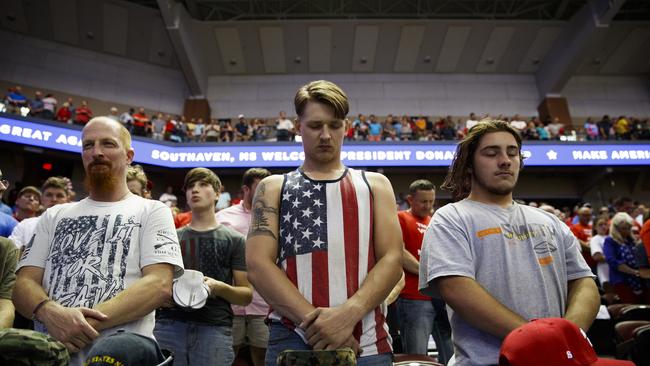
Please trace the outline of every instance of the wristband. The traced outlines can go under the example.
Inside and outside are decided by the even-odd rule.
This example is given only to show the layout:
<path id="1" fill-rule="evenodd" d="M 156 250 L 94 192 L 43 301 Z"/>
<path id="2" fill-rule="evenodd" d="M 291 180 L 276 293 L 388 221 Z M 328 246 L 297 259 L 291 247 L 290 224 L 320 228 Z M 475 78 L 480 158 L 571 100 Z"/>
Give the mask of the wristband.
<path id="1" fill-rule="evenodd" d="M 51 299 L 49 298 L 47 298 L 43 300 L 34 308 L 32 315 L 32 320 L 36 321 L 37 320 L 37 313 L 40 308 L 44 306 L 47 302 L 51 301 Z"/>

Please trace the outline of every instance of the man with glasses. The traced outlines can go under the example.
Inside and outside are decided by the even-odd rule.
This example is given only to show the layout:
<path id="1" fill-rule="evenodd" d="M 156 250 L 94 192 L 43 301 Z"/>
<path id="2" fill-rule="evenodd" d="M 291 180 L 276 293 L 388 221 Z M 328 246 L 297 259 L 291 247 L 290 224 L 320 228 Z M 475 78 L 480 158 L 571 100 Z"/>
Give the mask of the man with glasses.
<path id="1" fill-rule="evenodd" d="M 5 213 L 0 211 L 0 237 L 9 237 L 12 231 L 18 222 L 12 216 Z M 9 187 L 9 181 L 2 176 L 2 172 L 0 169 L 0 198 Z"/>

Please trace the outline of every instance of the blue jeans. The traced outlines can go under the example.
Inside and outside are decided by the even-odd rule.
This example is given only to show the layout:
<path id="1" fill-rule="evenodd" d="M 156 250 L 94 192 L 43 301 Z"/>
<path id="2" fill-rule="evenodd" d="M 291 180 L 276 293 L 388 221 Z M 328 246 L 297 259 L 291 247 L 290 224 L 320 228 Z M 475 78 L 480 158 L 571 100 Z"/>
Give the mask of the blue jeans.
<path id="1" fill-rule="evenodd" d="M 404 353 L 411 354 L 427 354 L 429 335 L 432 335 L 435 342 L 438 353 L 438 362 L 447 364 L 453 353 L 453 345 L 451 339 L 451 330 L 445 308 L 445 304 L 441 299 L 423 300 L 412 300 L 401 298 L 398 301 L 400 329 Z"/>
<path id="2" fill-rule="evenodd" d="M 231 328 L 226 326 L 216 326 L 197 323 L 180 321 L 168 319 L 157 319 L 154 331 L 154 335 L 161 348 L 173 352 L 174 356 L 173 362 L 174 366 L 185 366 L 187 365 L 198 366 L 231 365 L 234 360 L 234 354 L 232 344 Z"/>
<path id="3" fill-rule="evenodd" d="M 294 332 L 280 323 L 275 321 L 271 322 L 269 339 L 265 362 L 265 366 L 276 366 L 276 361 L 277 357 L 282 351 L 289 350 L 310 350 L 313 348 L 309 345 L 304 343 L 300 337 Z M 357 358 L 357 366 L 392 366 L 392 354 L 386 353 L 365 357 Z"/>

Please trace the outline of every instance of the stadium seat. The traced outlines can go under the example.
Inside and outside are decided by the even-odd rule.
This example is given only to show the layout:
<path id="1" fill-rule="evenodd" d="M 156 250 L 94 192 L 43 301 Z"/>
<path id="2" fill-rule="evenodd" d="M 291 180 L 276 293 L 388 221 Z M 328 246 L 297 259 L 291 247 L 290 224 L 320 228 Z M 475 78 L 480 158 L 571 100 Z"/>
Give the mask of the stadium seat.
<path id="1" fill-rule="evenodd" d="M 621 311 L 619 319 L 620 321 L 635 320 L 646 320 L 650 321 L 650 306 L 646 305 L 629 305 L 631 306 L 624 307 Z"/>
<path id="2" fill-rule="evenodd" d="M 626 358 L 629 353 L 635 342 L 635 334 L 636 330 L 644 326 L 650 325 L 650 321 L 640 320 L 635 320 L 633 321 L 624 321 L 620 322 L 615 325 L 615 330 L 617 342 L 616 349 L 616 354 L 617 358 L 622 359 Z"/>
<path id="3" fill-rule="evenodd" d="M 623 309 L 624 308 L 634 304 L 623 303 L 619 303 L 621 304 L 614 304 L 607 306 L 607 309 L 610 315 L 613 320 L 617 320 L 620 316 Z"/>
<path id="4" fill-rule="evenodd" d="M 436 359 L 430 356 L 425 355 L 409 354 L 395 354 L 393 361 L 393 366 L 443 366 L 442 364 L 438 363 Z"/>
<path id="5" fill-rule="evenodd" d="M 650 324 L 639 328 L 635 332 L 634 340 L 635 342 L 630 353 L 632 361 L 638 366 L 650 366 Z"/>

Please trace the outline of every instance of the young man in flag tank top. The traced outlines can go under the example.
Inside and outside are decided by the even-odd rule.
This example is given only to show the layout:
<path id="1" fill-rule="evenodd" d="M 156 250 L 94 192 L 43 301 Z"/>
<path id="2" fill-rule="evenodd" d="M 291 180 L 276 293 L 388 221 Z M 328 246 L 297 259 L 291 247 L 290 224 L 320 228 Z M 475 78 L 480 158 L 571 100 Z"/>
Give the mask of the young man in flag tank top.
<path id="1" fill-rule="evenodd" d="M 266 358 L 266 365 L 275 365 L 276 356 L 283 350 L 335 349 L 349 347 L 358 353 L 357 365 L 391 365 L 391 342 L 386 323 L 384 300 L 400 278 L 402 241 L 393 190 L 387 178 L 380 174 L 354 170 L 342 165 L 340 154 L 344 135 L 349 123 L 346 119 L 349 108 L 347 96 L 337 85 L 326 81 L 314 81 L 299 89 L 294 100 L 298 119 L 296 128 L 302 137 L 305 160 L 301 167 L 289 174 L 267 177 L 259 183 L 253 203 L 251 225 L 246 246 L 246 254 L 250 280 L 271 307 L 269 343 Z"/>

